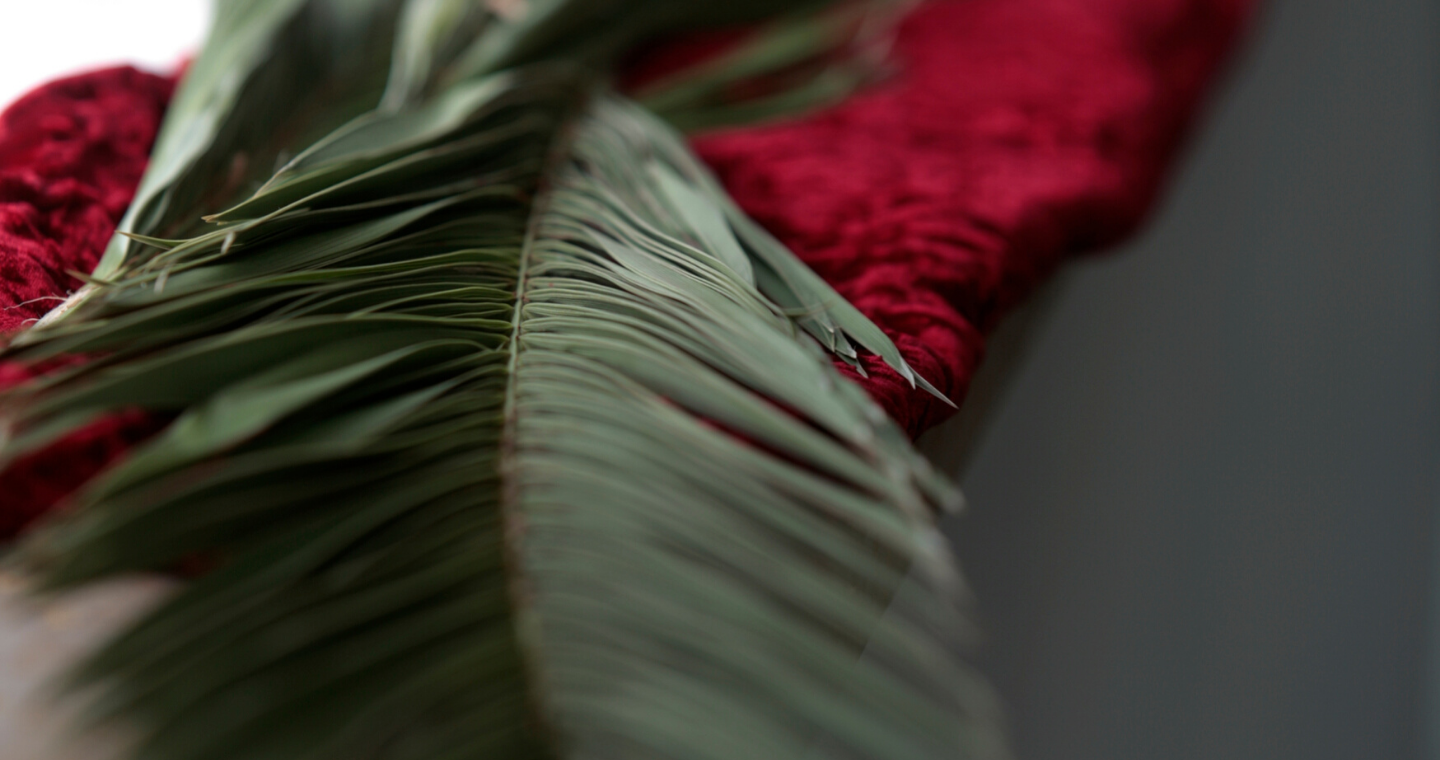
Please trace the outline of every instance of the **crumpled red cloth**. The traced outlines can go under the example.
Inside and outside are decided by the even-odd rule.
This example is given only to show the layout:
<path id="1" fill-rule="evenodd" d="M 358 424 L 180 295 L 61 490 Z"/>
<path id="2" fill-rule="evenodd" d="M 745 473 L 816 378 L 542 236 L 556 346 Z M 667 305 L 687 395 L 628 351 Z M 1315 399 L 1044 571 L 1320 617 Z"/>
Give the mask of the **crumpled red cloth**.
<path id="1" fill-rule="evenodd" d="M 1187 129 L 1255 4 L 1254 0 L 936 0 L 919 7 L 901 26 L 896 42 L 897 75 L 833 108 L 785 123 L 702 136 L 694 144 L 744 209 L 778 236 L 893 337 L 912 366 L 958 402 L 983 355 L 985 333 L 1069 255 L 1114 243 L 1138 226 L 1154 202 Z M 47 311 L 54 301 L 77 285 L 68 270 L 90 270 L 137 185 L 174 80 L 120 67 L 62 80 L 37 89 L 0 115 L 0 309 L 0 330 L 14 330 Z M 11 534 L 89 478 L 154 424 L 116 417 L 0 472 L 0 535 Z M 868 379 L 853 376 L 913 436 L 944 419 L 951 409 L 914 389 L 874 357 L 867 358 Z"/>
<path id="2" fill-rule="evenodd" d="M 1114 243 L 1135 229 L 1150 208 L 1196 109 L 1256 3 L 1251 0 L 957 0 L 922 5 L 901 28 L 896 48 L 902 73 L 893 83 L 858 94 L 839 107 L 796 122 L 704 138 L 696 147 L 745 210 L 794 249 L 811 266 L 894 338 L 909 363 L 958 403 L 983 355 L 985 334 L 1069 255 Z M 926 394 L 919 394 L 873 355 L 864 364 L 871 378 L 858 380 L 913 437 L 946 418 L 954 410 Z"/>
<path id="3" fill-rule="evenodd" d="M 0 331 L 11 332 L 41 316 L 79 284 L 69 271 L 90 272 L 131 200 L 148 160 L 148 155 L 174 87 L 174 80 L 123 66 L 50 82 L 19 99 L 0 115 Z M 133 444 L 155 430 L 155 423 L 133 412 L 105 419 L 38 453 L 21 458 L 0 471 L 0 538 L 11 536 L 57 504 Z M 28 379 L 30 371 L 13 365 L 0 365 L 0 389 Z"/>

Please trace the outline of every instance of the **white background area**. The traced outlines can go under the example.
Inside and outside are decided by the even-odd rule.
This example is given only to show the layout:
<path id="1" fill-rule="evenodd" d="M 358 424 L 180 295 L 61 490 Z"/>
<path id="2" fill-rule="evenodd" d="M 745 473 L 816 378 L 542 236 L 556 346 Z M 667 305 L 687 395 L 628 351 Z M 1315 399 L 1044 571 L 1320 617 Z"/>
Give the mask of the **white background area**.
<path id="1" fill-rule="evenodd" d="M 149 71 L 164 72 L 172 69 L 186 56 L 195 53 L 203 39 L 210 15 L 210 1 L 204 0 L 0 0 L 0 28 L 3 32 L 3 42 L 0 46 L 0 109 L 41 83 L 66 75 L 116 64 L 128 63 Z"/>

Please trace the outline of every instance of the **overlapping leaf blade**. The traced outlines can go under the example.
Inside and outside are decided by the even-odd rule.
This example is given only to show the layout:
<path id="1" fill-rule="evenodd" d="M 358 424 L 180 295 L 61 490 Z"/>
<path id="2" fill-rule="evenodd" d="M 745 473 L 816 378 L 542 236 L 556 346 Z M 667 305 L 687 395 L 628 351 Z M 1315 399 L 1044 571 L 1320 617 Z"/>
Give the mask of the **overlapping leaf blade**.
<path id="1" fill-rule="evenodd" d="M 840 379 L 820 351 L 808 344 L 707 239 L 717 231 L 667 207 L 657 175 L 680 175 L 656 147 L 671 139 L 651 116 L 618 101 L 601 99 L 581 122 L 567 164 L 556 171 L 524 259 L 509 426 L 510 520 L 524 525 L 521 581 L 535 624 L 530 642 L 543 694 L 583 757 L 799 757 L 825 743 L 824 756 L 918 758 L 984 755 L 985 729 L 963 717 L 985 712 L 946 638 L 928 632 L 959 627 L 950 598 L 954 576 L 932 518 L 950 495 L 909 448 L 887 434 L 862 392 Z M 887 604 L 912 569 L 928 603 L 884 617 Z"/>

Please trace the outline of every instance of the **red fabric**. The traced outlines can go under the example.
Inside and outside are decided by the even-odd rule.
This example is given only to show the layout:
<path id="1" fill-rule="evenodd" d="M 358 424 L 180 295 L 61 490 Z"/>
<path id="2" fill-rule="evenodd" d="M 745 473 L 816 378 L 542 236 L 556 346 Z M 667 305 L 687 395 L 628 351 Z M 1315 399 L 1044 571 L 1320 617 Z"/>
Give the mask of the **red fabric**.
<path id="1" fill-rule="evenodd" d="M 45 85 L 17 101 L 0 116 L 0 308 L 0 330 L 11 331 L 54 307 L 56 297 L 62 297 L 79 284 L 66 270 L 90 272 L 134 194 L 173 87 L 173 80 L 122 67 L 68 78 Z"/>
<path id="2" fill-rule="evenodd" d="M 175 81 L 123 66 L 55 81 L 29 93 L 0 114 L 0 331 L 10 332 L 43 315 L 80 283 L 67 271 L 90 272 L 126 209 L 148 161 L 148 156 Z M 36 454 L 23 457 L 0 471 L 0 538 L 12 535 L 53 506 L 155 428 L 143 415 L 131 413 L 105 419 Z M 14 366 L 0 366 L 0 389 L 29 378 L 30 372 Z"/>
<path id="3" fill-rule="evenodd" d="M 903 25 L 896 44 L 902 75 L 833 109 L 797 122 L 701 138 L 695 145 L 743 208 L 790 246 L 844 295 L 891 335 L 914 368 L 958 402 L 983 355 L 984 335 L 1008 308 L 1027 296 L 1066 255 L 1115 242 L 1137 226 L 1154 200 L 1183 132 L 1253 4 L 1250 0 L 956 0 L 923 5 Z M 912 388 L 872 355 L 862 385 L 915 437 L 953 412 L 948 406 Z"/>
<path id="4" fill-rule="evenodd" d="M 1151 206 L 1186 127 L 1253 5 L 1252 0 L 936 0 L 916 10 L 898 32 L 899 75 L 831 110 L 781 124 L 704 136 L 695 145 L 744 208 L 777 235 L 894 338 L 912 365 L 954 399 L 961 399 L 983 354 L 985 333 L 1069 254 L 1116 242 L 1138 224 Z M 111 69 L 46 85 L 0 115 L 0 303 L 0 330 L 48 311 L 50 302 L 11 306 L 41 296 L 62 296 L 76 284 L 64 272 L 92 267 L 136 185 L 173 82 L 127 69 Z M 147 430 L 133 421 L 112 420 L 0 474 L 0 535 L 53 505 Z M 911 388 L 871 356 L 862 384 L 913 436 L 943 419 L 950 409 Z"/>

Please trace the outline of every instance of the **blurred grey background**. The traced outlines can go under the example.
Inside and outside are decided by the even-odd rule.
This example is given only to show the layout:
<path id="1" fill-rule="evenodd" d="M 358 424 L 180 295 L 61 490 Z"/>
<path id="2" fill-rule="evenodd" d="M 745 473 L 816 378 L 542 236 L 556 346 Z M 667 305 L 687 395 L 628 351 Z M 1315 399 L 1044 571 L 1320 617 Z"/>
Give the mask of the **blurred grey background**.
<path id="1" fill-rule="evenodd" d="M 1273 0 L 1196 138 L 1179 176 L 1149 229 L 1126 250 L 1078 264 L 1009 389 L 964 480 L 971 512 L 947 525 L 974 586 L 989 639 L 979 660 L 1008 703 L 1020 760 L 1372 760 L 1440 758 L 1440 651 L 1440 555 L 1435 549 L 1440 499 L 1440 86 L 1440 4 L 1431 0 Z"/>

